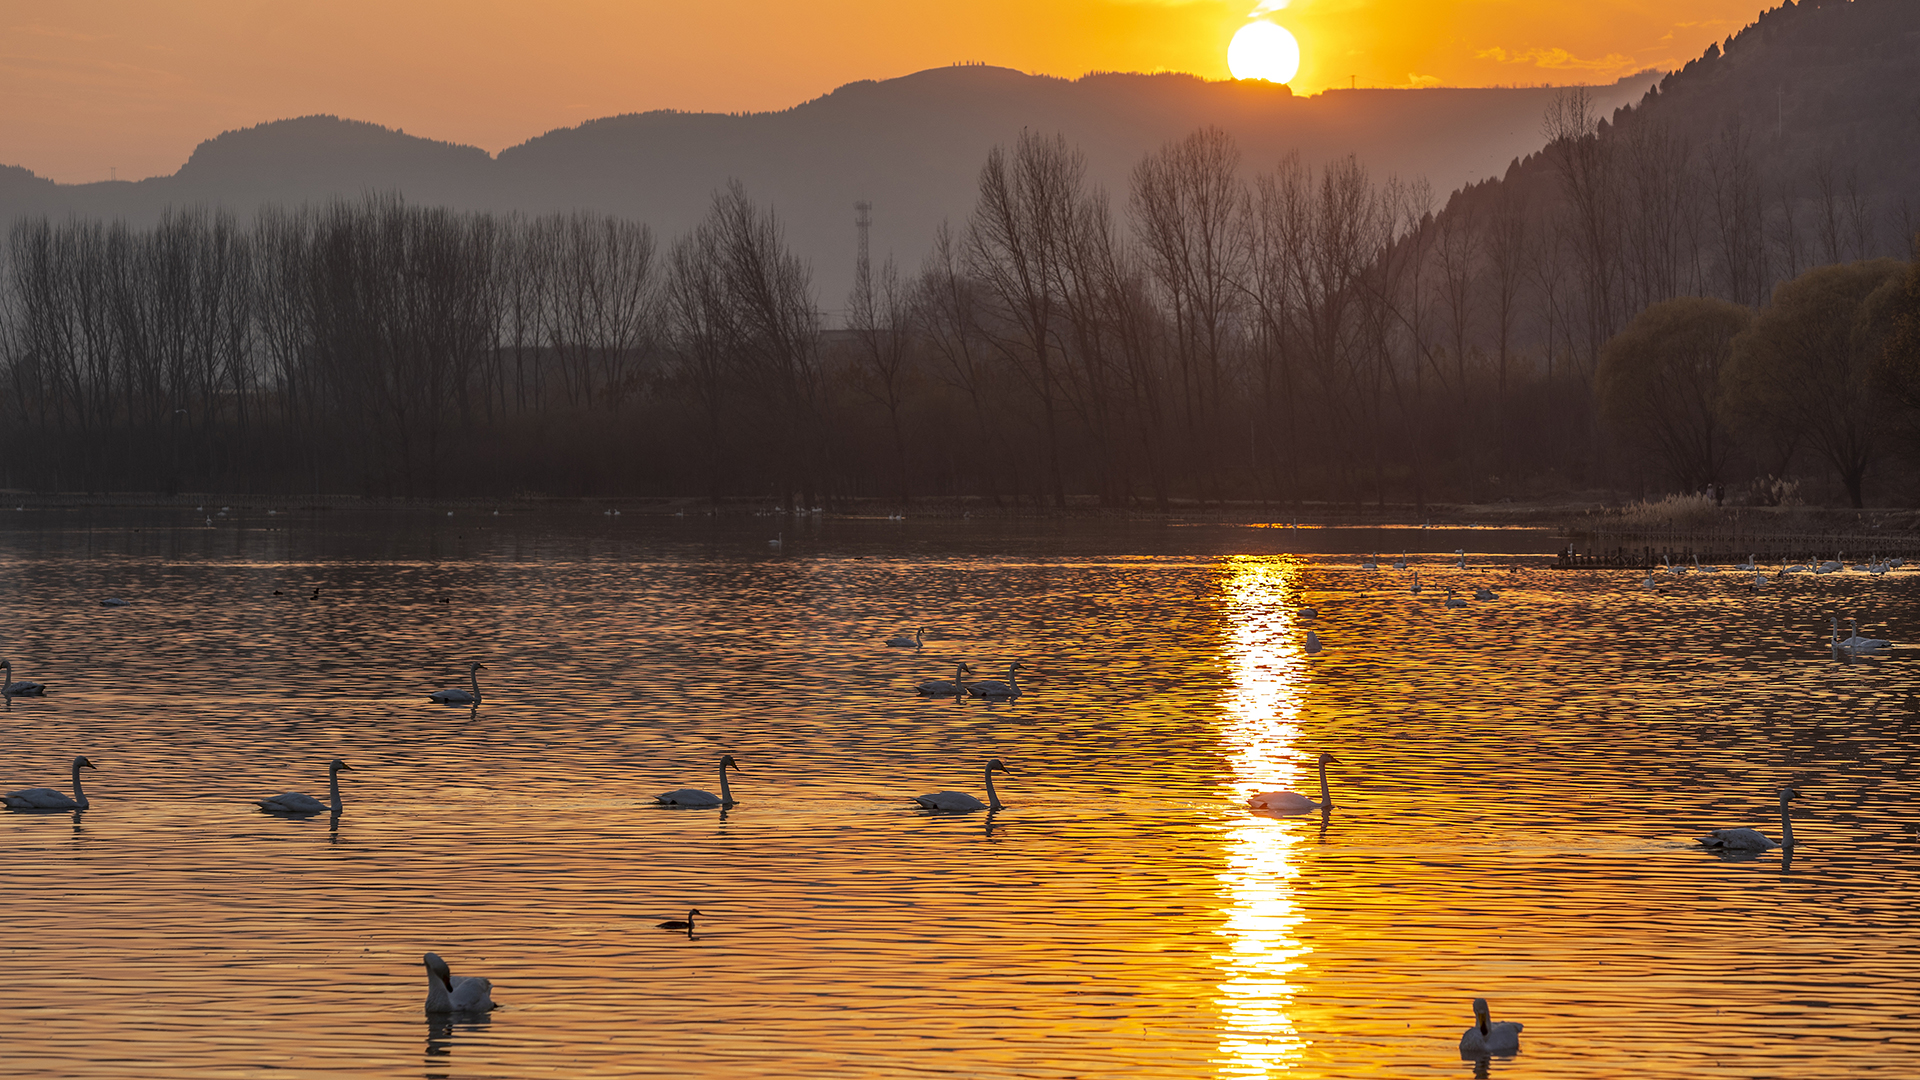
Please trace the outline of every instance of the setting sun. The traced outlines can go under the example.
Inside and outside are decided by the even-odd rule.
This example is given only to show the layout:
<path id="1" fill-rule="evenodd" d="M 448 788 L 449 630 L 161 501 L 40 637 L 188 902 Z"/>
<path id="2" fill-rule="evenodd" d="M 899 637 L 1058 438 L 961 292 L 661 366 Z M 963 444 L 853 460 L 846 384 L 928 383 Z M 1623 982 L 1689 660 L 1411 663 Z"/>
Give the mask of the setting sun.
<path id="1" fill-rule="evenodd" d="M 1248 23 L 1236 33 L 1229 44 L 1227 57 L 1229 69 L 1237 80 L 1257 79 L 1277 83 L 1287 83 L 1295 77 L 1299 69 L 1300 53 L 1298 42 L 1289 31 L 1271 22 L 1261 20 Z"/>

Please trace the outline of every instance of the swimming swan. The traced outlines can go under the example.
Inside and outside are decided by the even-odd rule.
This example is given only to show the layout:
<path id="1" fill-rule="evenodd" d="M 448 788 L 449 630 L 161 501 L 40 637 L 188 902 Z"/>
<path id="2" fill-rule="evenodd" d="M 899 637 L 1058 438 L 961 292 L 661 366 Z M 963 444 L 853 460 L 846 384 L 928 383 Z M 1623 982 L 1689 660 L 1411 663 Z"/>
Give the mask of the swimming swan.
<path id="1" fill-rule="evenodd" d="M 1476 998 L 1472 1004 L 1477 1022 L 1463 1034 L 1460 1044 L 1460 1052 L 1463 1059 L 1475 1059 L 1495 1055 L 1513 1055 L 1519 1053 L 1519 1035 L 1524 1025 L 1517 1022 L 1491 1022 L 1486 999 Z"/>
<path id="2" fill-rule="evenodd" d="M 442 689 L 429 695 L 429 700 L 440 704 L 468 704 L 477 705 L 482 701 L 477 682 L 477 671 L 487 669 L 482 663 L 471 662 L 469 668 L 471 691 L 454 688 Z"/>
<path id="3" fill-rule="evenodd" d="M 1709 849 L 1764 851 L 1779 847 L 1791 848 L 1794 844 L 1788 800 L 1798 794 L 1790 787 L 1783 787 L 1780 791 L 1780 808 L 1783 839 L 1779 844 L 1752 828 L 1716 829 L 1700 840 L 1701 844 Z"/>
<path id="4" fill-rule="evenodd" d="M 424 962 L 429 975 L 429 987 L 425 1010 L 430 1013 L 467 1012 L 485 1012 L 497 1007 L 492 1001 L 490 980 L 480 977 L 453 977 L 446 962 L 435 953 L 429 952 L 424 955 Z"/>
<path id="5" fill-rule="evenodd" d="M 1316 810 L 1331 810 L 1333 806 L 1328 785 L 1326 770 L 1328 764 L 1338 762 L 1330 753 L 1322 753 L 1318 760 L 1321 795 L 1321 800 L 1317 802 L 1303 795 L 1287 790 L 1257 793 L 1249 796 L 1248 803 L 1250 809 L 1286 814 L 1304 813 Z"/>
<path id="6" fill-rule="evenodd" d="M 898 636 L 888 640 L 887 646 L 891 648 L 905 648 L 918 649 L 922 647 L 925 628 L 919 628 L 912 637 Z"/>
<path id="7" fill-rule="evenodd" d="M 269 813 L 289 815 L 309 815 L 324 812 L 338 814 L 344 811 L 338 776 L 339 771 L 353 771 L 342 759 L 334 758 L 329 765 L 329 786 L 331 805 L 319 801 L 303 793 L 290 792 L 255 801 L 261 810 Z"/>
<path id="8" fill-rule="evenodd" d="M 44 684 L 30 681 L 22 681 L 16 682 L 12 680 L 12 670 L 10 660 L 0 659 L 0 695 L 9 698 L 16 696 L 44 696 L 45 690 Z"/>
<path id="9" fill-rule="evenodd" d="M 1476 588 L 1474 595 L 1475 600 L 1487 601 L 1497 599 L 1497 594 L 1487 587 L 1483 585 Z"/>
<path id="10" fill-rule="evenodd" d="M 997 770 L 1010 776 L 1015 773 L 1005 765 L 1000 765 L 1000 760 L 996 756 L 987 766 L 987 799 L 984 803 L 963 792 L 934 792 L 929 796 L 914 796 L 914 800 L 924 809 L 944 809 L 948 811 L 994 811 L 1007 808 L 1000 805 L 1000 798 L 993 788 L 993 771 Z"/>
<path id="11" fill-rule="evenodd" d="M 1018 698 L 1022 692 L 1017 683 L 1017 672 L 1022 669 L 1022 664 L 1016 661 L 1011 664 L 1005 681 L 993 680 L 984 680 L 967 684 L 966 688 L 969 695 L 974 697 L 1014 699 Z"/>
<path id="12" fill-rule="evenodd" d="M 80 769 L 85 768 L 92 769 L 97 768 L 84 756 L 76 756 L 72 764 L 72 783 L 74 797 L 70 798 L 54 789 L 48 788 L 23 789 L 0 798 L 10 810 L 86 810 L 91 806 L 81 786 Z"/>
<path id="13" fill-rule="evenodd" d="M 1468 606 L 1468 601 L 1458 598 L 1454 594 L 1455 590 L 1448 588 L 1445 606 L 1449 608 L 1464 608 Z"/>
<path id="14" fill-rule="evenodd" d="M 1840 639 L 1841 646 L 1858 651 L 1875 651 L 1891 647 L 1892 643 L 1889 639 L 1864 637 L 1858 634 L 1858 619 L 1848 619 L 1849 637 Z M 1834 621 L 1837 634 L 1837 616 Z"/>
<path id="15" fill-rule="evenodd" d="M 1004 808 L 995 790 L 992 778 L 993 771 L 997 770 L 1012 774 L 997 757 L 987 763 L 985 770 L 985 783 L 988 795 L 988 802 L 983 804 L 974 796 L 962 792 L 946 791 L 915 797 L 913 801 L 924 809 L 944 811 L 977 811 L 983 809 L 997 811 Z"/>
<path id="16" fill-rule="evenodd" d="M 741 772 L 734 758 L 729 754 L 720 758 L 720 778 L 721 794 L 716 796 L 709 792 L 697 789 L 679 789 L 656 796 L 656 802 L 662 805 L 701 808 L 719 807 L 730 807 L 736 804 L 730 793 L 727 774 L 728 767 Z"/>
<path id="17" fill-rule="evenodd" d="M 917 693 L 923 696 L 958 696 L 966 692 L 966 686 L 963 676 L 972 672 L 970 666 L 963 662 L 958 665 L 955 679 L 951 681 L 935 679 L 924 681 L 916 687 Z"/>

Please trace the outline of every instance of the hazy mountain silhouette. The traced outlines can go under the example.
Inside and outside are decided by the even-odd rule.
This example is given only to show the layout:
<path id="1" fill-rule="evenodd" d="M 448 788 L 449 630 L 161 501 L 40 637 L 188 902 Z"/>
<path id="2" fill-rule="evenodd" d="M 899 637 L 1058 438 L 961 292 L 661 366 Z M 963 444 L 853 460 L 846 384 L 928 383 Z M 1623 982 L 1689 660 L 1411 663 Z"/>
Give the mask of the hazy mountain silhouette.
<path id="1" fill-rule="evenodd" d="M 604 118 L 540 136 L 497 155 L 335 117 L 311 116 L 231 131 L 201 144 L 177 174 L 140 181 L 58 186 L 16 169 L 0 172 L 0 219 L 25 213 L 78 214 L 151 222 L 169 205 L 219 205 L 247 214 L 262 203 L 293 203 L 396 189 L 413 201 L 466 208 L 544 212 L 585 207 L 635 217 L 670 238 L 700 218 L 715 188 L 738 176 L 754 197 L 778 207 L 795 248 L 813 260 L 822 306 L 838 308 L 850 284 L 855 237 L 852 202 L 874 202 L 873 252 L 917 267 L 942 219 L 961 223 L 972 208 L 978 171 L 992 145 L 1012 142 L 1023 127 L 1064 134 L 1088 154 L 1090 179 L 1124 200 L 1129 171 L 1142 154 L 1206 124 L 1220 125 L 1238 139 L 1249 167 L 1267 168 L 1294 149 L 1312 163 L 1354 152 L 1379 176 L 1427 177 L 1440 197 L 1467 181 L 1500 174 L 1511 160 L 1540 146 L 1540 115 L 1556 91 L 1544 88 L 1348 90 L 1301 99 L 1282 86 L 1210 81 L 1187 75 L 1094 74 L 1073 81 L 984 66 L 958 66 L 888 80 L 856 82 L 786 111 L 736 115 L 661 111 Z M 1606 109 L 1638 97 L 1653 80 L 1643 75 L 1595 91 Z"/>
<path id="2" fill-rule="evenodd" d="M 1773 212 L 1784 198 L 1798 205 L 1822 202 L 1822 172 L 1836 201 L 1863 198 L 1873 220 L 1868 250 L 1901 254 L 1920 222 L 1920 3 L 1907 0 L 1790 0 L 1677 71 L 1668 74 L 1635 103 L 1616 108 L 1601 126 L 1601 139 L 1615 141 L 1659 127 L 1688 149 L 1697 168 L 1715 154 L 1724 160 L 1737 140 L 1755 169 L 1751 187 Z M 1560 175 L 1546 154 L 1532 154 L 1515 165 L 1501 181 L 1482 184 L 1457 194 L 1451 207 L 1491 205 L 1509 184 L 1538 210 L 1560 199 Z M 1807 237 L 1807 246 L 1818 249 L 1817 237 Z"/>

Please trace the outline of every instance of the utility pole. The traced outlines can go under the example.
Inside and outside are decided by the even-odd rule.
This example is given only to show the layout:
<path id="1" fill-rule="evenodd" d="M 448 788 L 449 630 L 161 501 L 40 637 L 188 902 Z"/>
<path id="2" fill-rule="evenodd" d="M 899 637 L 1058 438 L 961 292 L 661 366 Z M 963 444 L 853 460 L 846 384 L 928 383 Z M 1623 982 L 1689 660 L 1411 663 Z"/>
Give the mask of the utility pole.
<path id="1" fill-rule="evenodd" d="M 855 222 L 858 234 L 858 241 L 856 267 L 856 282 L 864 286 L 870 279 L 869 232 L 870 234 L 872 204 L 864 199 L 855 203 L 856 217 Z"/>

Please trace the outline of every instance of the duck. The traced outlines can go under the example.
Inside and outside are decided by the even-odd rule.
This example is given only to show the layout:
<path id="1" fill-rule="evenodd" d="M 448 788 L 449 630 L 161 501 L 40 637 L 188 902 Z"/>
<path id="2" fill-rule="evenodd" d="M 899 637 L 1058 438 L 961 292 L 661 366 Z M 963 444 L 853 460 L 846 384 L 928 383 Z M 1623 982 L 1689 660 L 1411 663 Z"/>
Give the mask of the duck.
<path id="1" fill-rule="evenodd" d="M 946 791 L 916 797 L 912 800 L 924 809 L 940 811 L 969 812 L 985 809 L 996 811 L 1003 809 L 994 787 L 992 775 L 995 770 L 1011 775 L 1011 771 L 997 758 L 993 758 L 985 765 L 985 784 L 989 802 L 983 803 L 972 795 L 964 792 Z"/>
<path id="2" fill-rule="evenodd" d="M 958 696 L 966 692 L 965 675 L 973 671 L 965 662 L 959 664 L 954 680 L 933 679 L 921 682 L 915 689 L 918 694 L 924 696 Z"/>
<path id="3" fill-rule="evenodd" d="M 1017 673 L 1023 666 L 1020 662 L 1016 661 L 1010 664 L 1006 681 L 984 680 L 967 684 L 966 690 L 970 696 L 983 698 L 1016 699 L 1023 693 L 1017 683 Z"/>
<path id="4" fill-rule="evenodd" d="M 894 648 L 903 648 L 918 649 L 923 646 L 924 628 L 919 628 L 912 637 L 904 636 L 897 636 L 886 641 L 887 647 Z"/>
<path id="5" fill-rule="evenodd" d="M 54 789 L 48 788 L 23 789 L 0 797 L 0 801 L 10 810 L 23 811 L 52 810 L 59 811 L 90 809 L 90 803 L 82 787 L 80 773 L 81 768 L 98 769 L 86 756 L 76 756 L 72 762 L 72 784 L 74 796 L 70 798 Z"/>
<path id="6" fill-rule="evenodd" d="M 709 792 L 697 789 L 678 789 L 656 796 L 656 802 L 661 805 L 698 808 L 731 807 L 737 803 L 730 794 L 727 772 L 730 767 L 735 771 L 741 771 L 731 754 L 722 755 L 719 766 L 721 794 L 716 796 Z"/>
<path id="7" fill-rule="evenodd" d="M 46 688 L 44 684 L 31 681 L 13 681 L 11 660 L 0 659 L 0 696 L 10 697 L 44 696 Z"/>
<path id="8" fill-rule="evenodd" d="M 430 1013 L 469 1012 L 485 1012 L 497 1007 L 491 999 L 491 981 L 481 977 L 453 977 L 446 962 L 434 952 L 427 952 L 422 959 L 429 974 L 429 987 L 425 1010 Z"/>
<path id="9" fill-rule="evenodd" d="M 1782 847 L 1789 848 L 1793 846 L 1789 800 L 1797 796 L 1797 792 L 1789 786 L 1780 788 L 1779 801 L 1782 829 L 1782 840 L 1777 843 L 1755 829 L 1743 827 L 1714 830 L 1698 842 L 1706 848 L 1720 850 L 1764 851 Z"/>
<path id="10" fill-rule="evenodd" d="M 668 930 L 684 930 L 691 935 L 695 928 L 694 916 L 704 916 L 703 912 L 697 909 L 689 910 L 685 919 L 679 919 L 663 921 L 656 924 L 656 928 Z"/>
<path id="11" fill-rule="evenodd" d="M 436 691 L 429 695 L 429 701 L 442 704 L 466 704 L 477 705 L 481 703 L 481 696 L 477 683 L 477 671 L 488 669 L 480 662 L 469 662 L 470 690 L 449 688 Z"/>
<path id="12" fill-rule="evenodd" d="M 1317 802 L 1304 795 L 1288 790 L 1255 793 L 1248 798 L 1249 809 L 1282 814 L 1299 814 L 1317 810 L 1330 811 L 1333 806 L 1327 779 L 1327 766 L 1337 762 L 1331 753 L 1324 752 L 1317 758 L 1322 798 Z"/>
<path id="13" fill-rule="evenodd" d="M 268 813 L 287 815 L 309 815 L 327 812 L 337 815 L 343 812 L 343 801 L 341 796 L 338 773 L 353 770 L 342 760 L 334 757 L 329 766 L 329 784 L 331 804 L 323 803 L 303 793 L 290 792 L 255 801 L 261 810 Z"/>
<path id="14" fill-rule="evenodd" d="M 1489 1009 L 1485 998 L 1476 998 L 1472 1004 L 1477 1022 L 1463 1034 L 1460 1044 L 1460 1052 L 1463 1059 L 1474 1059 L 1497 1055 L 1509 1056 L 1519 1053 L 1519 1035 L 1524 1025 L 1517 1022 L 1491 1022 Z"/>

